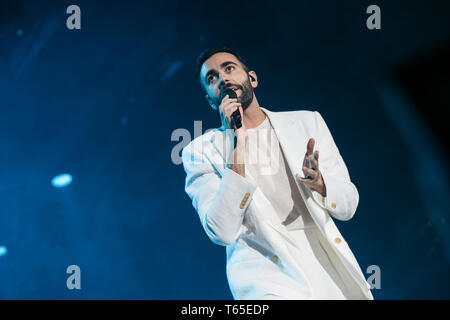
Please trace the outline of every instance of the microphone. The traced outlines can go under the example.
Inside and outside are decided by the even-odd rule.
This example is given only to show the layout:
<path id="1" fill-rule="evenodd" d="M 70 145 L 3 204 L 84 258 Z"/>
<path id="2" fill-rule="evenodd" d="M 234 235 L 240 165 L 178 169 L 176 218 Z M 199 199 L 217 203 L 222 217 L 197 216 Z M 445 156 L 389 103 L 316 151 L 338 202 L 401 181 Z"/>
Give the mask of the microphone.
<path id="1" fill-rule="evenodd" d="M 242 124 L 241 120 L 241 116 L 239 110 L 237 110 L 233 112 L 230 118 L 231 118 L 231 121 L 235 127 L 237 129 L 241 128 Z M 230 88 L 226 88 L 222 90 L 221 89 L 221 93 L 220 97 L 222 101 L 227 94 L 229 95 L 229 98 L 236 99 L 237 97 L 236 92 Z"/>

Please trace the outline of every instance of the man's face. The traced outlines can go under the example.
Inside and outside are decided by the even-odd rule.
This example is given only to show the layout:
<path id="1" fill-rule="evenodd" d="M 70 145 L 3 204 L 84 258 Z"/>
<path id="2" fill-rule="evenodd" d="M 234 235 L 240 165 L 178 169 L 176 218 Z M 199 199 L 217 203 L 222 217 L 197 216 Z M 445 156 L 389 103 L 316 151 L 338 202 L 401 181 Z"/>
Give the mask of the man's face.
<path id="1" fill-rule="evenodd" d="M 225 52 L 220 52 L 213 55 L 204 62 L 201 68 L 200 75 L 200 80 L 206 92 L 217 107 L 221 104 L 220 95 L 221 86 L 228 88 L 229 87 L 233 89 L 236 92 L 238 100 L 244 110 L 250 105 L 253 100 L 254 92 L 248 74 L 238 59 L 232 54 Z"/>

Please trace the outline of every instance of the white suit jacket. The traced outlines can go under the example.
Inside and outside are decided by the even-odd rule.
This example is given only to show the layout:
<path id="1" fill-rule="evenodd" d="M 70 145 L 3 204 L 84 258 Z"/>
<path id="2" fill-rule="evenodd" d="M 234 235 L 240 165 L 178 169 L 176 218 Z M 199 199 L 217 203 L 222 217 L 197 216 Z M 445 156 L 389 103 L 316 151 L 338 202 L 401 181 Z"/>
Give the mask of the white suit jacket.
<path id="1" fill-rule="evenodd" d="M 292 299 L 310 299 L 313 289 L 296 260 L 301 259 L 288 247 L 297 245 L 269 202 L 246 169 L 245 178 L 230 169 L 228 165 L 232 158 L 231 141 L 222 127 L 208 131 L 195 139 L 182 150 L 183 165 L 186 172 L 185 189 L 198 213 L 202 225 L 209 238 L 216 244 L 226 246 L 227 262 L 226 272 L 229 285 L 234 299 L 262 299 L 264 294 L 271 293 Z M 358 191 L 350 179 L 348 171 L 323 117 L 316 111 L 272 112 L 262 107 L 273 127 L 292 173 L 296 177 L 304 177 L 302 166 L 308 140 L 315 138 L 315 149 L 320 151 L 319 164 L 327 192 L 324 202 L 320 202 L 315 193 L 298 181 L 297 186 L 313 219 L 346 268 L 357 282 L 368 299 L 373 299 L 370 288 L 352 252 L 331 217 L 344 221 L 351 219 L 355 213 L 359 200 Z"/>

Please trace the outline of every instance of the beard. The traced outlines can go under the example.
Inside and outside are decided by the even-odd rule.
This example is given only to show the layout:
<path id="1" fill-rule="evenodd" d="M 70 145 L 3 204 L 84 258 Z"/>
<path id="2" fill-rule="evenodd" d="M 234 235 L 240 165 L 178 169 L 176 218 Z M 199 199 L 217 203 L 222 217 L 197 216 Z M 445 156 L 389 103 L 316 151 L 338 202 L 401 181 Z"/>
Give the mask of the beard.
<path id="1" fill-rule="evenodd" d="M 240 104 L 241 104 L 243 111 L 247 109 L 253 101 L 254 93 L 253 87 L 251 85 L 249 77 L 246 78 L 248 79 L 241 84 L 243 85 L 235 84 L 229 84 L 229 86 L 235 86 L 239 89 L 241 90 L 242 94 L 237 99 Z M 220 105 L 221 103 L 220 99 L 216 99 L 218 100 L 216 101 L 217 105 Z"/>
<path id="2" fill-rule="evenodd" d="M 238 102 L 241 103 L 243 110 L 245 110 L 249 107 L 253 100 L 254 94 L 253 88 L 250 83 L 249 77 L 247 77 L 247 79 L 242 85 L 240 88 L 242 92 L 241 96 L 239 97 L 238 98 Z"/>

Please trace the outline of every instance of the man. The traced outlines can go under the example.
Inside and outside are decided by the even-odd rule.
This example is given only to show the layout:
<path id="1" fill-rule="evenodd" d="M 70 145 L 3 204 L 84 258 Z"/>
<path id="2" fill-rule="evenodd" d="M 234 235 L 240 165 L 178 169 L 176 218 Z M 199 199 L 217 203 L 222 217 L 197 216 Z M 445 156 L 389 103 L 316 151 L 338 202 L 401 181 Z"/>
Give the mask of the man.
<path id="1" fill-rule="evenodd" d="M 216 48 L 203 51 L 198 60 L 197 73 L 210 106 L 219 112 L 223 127 L 210 131 L 195 139 L 182 150 L 182 157 L 186 174 L 185 189 L 198 213 L 205 232 L 214 243 L 226 246 L 227 260 L 227 277 L 234 299 L 373 299 L 370 288 L 351 250 L 330 217 L 345 221 L 351 219 L 355 213 L 359 199 L 358 191 L 351 181 L 345 164 L 321 115 L 316 111 L 272 112 L 260 106 L 253 90 L 258 86 L 258 77 L 238 54 L 227 48 Z M 242 125 L 236 129 L 230 117 L 237 110 L 241 113 Z M 221 93 L 226 89 L 233 89 L 238 98 L 230 98 L 228 94 L 221 100 Z"/>

